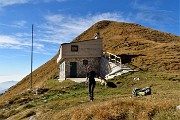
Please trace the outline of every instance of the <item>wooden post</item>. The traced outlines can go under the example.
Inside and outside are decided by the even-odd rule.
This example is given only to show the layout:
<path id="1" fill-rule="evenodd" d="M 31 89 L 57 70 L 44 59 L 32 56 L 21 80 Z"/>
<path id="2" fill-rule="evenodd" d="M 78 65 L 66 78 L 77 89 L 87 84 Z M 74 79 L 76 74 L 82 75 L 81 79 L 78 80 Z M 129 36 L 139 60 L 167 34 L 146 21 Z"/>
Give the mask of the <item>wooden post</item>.
<path id="1" fill-rule="evenodd" d="M 111 61 L 111 57 L 110 53 L 108 53 L 109 55 L 109 61 Z"/>
<path id="2" fill-rule="evenodd" d="M 114 62 L 116 65 L 116 57 L 113 53 L 114 58 Z"/>

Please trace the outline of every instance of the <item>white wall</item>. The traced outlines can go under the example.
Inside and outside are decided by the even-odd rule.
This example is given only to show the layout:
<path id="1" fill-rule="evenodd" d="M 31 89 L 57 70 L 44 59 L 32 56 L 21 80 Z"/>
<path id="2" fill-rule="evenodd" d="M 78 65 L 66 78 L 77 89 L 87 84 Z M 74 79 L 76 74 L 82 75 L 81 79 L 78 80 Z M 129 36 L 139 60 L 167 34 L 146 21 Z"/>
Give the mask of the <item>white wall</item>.
<path id="1" fill-rule="evenodd" d="M 59 80 L 62 81 L 60 80 L 65 80 L 66 79 L 65 76 L 65 61 L 61 63 L 59 67 L 60 67 L 59 71 L 60 69 L 59 74 Z"/>

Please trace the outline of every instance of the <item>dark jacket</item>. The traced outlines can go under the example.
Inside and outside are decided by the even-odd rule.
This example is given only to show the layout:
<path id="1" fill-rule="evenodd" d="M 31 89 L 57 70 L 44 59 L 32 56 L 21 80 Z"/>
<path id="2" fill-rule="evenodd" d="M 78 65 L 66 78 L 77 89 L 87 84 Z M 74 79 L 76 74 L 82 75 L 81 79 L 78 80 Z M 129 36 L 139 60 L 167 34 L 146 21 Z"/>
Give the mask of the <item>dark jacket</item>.
<path id="1" fill-rule="evenodd" d="M 87 72 L 87 78 L 89 78 L 89 82 L 95 82 L 95 78 L 97 75 L 98 74 L 94 71 L 89 71 L 91 72 Z"/>

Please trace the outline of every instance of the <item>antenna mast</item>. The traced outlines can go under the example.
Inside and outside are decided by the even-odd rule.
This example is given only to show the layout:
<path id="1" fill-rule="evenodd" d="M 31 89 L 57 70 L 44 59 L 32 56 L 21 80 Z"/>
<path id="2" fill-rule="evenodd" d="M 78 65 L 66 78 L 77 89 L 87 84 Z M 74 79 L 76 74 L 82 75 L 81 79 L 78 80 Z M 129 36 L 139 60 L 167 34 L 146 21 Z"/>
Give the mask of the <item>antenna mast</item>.
<path id="1" fill-rule="evenodd" d="M 33 23 L 32 25 L 32 40 L 31 53 L 31 74 L 30 78 L 31 76 L 30 81 L 30 89 L 32 89 L 32 77 L 33 79 L 32 74 L 33 62 Z"/>

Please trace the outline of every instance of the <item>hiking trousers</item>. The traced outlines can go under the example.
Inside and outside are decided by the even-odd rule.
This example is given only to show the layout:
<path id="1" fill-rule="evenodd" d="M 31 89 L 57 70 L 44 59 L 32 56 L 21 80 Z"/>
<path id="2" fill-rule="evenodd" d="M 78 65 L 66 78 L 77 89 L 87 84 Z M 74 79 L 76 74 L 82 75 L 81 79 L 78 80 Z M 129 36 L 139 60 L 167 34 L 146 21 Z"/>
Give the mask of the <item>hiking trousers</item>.
<path id="1" fill-rule="evenodd" d="M 96 83 L 97 82 L 89 82 L 88 85 L 89 92 L 89 96 L 90 100 L 92 100 L 93 102 L 94 96 L 94 90 Z"/>

